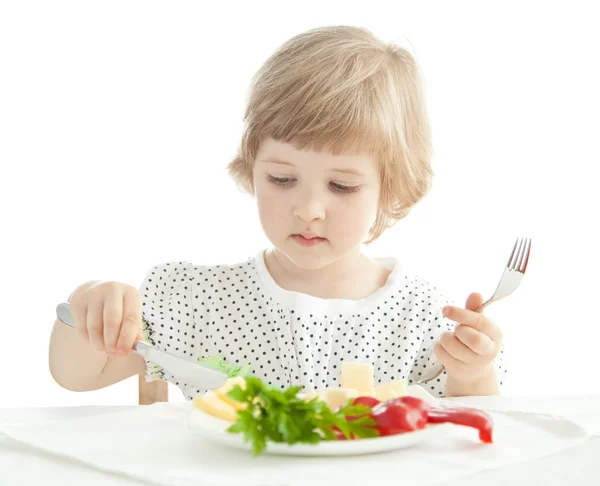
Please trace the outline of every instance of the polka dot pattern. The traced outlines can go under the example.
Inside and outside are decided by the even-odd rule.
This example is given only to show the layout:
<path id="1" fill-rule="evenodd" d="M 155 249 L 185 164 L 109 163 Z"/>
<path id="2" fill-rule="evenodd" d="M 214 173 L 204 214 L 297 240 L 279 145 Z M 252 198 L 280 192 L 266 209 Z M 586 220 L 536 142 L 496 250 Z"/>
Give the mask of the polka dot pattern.
<path id="1" fill-rule="evenodd" d="M 271 384 L 285 388 L 292 385 L 302 386 L 305 391 L 322 389 L 328 386 L 339 386 L 340 365 L 344 361 L 368 362 L 373 365 L 376 384 L 405 379 L 411 384 L 434 366 L 436 359 L 431 349 L 439 336 L 446 330 L 453 330 L 455 323 L 442 316 L 441 309 L 449 301 L 431 285 L 419 277 L 407 274 L 395 259 L 381 260 L 381 264 L 390 268 L 391 272 L 385 286 L 372 295 L 358 301 L 338 299 L 322 299 L 281 289 L 271 279 L 261 254 L 235 265 L 200 266 L 185 262 L 171 262 L 158 265 L 149 271 L 140 287 L 147 340 L 160 349 L 195 359 L 218 356 L 228 363 L 238 365 L 251 364 L 253 375 Z M 192 387 L 148 361 L 147 380 L 163 379 L 179 387 L 188 400 L 205 391 Z M 436 396 L 443 396 L 446 378 L 444 374 L 423 386 Z M 495 362 L 502 381 L 505 370 L 502 353 Z"/>

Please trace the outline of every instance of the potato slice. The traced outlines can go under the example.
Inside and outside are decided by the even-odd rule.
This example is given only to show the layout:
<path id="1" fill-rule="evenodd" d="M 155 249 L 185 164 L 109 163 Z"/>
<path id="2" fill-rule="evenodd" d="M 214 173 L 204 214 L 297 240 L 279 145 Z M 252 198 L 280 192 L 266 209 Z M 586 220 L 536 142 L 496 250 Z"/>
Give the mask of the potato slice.
<path id="1" fill-rule="evenodd" d="M 193 401 L 193 406 L 202 411 L 223 420 L 231 422 L 235 422 L 237 415 L 236 410 L 229 404 L 225 402 L 213 391 L 210 391 L 205 394 L 196 396 Z"/>
<path id="2" fill-rule="evenodd" d="M 215 391 L 220 398 L 222 400 L 232 406 L 236 410 L 241 410 L 246 408 L 248 404 L 243 404 L 236 401 L 226 395 L 238 384 L 244 390 L 246 384 L 245 379 L 241 377 L 233 377 L 227 379 L 226 383 L 220 388 Z"/>

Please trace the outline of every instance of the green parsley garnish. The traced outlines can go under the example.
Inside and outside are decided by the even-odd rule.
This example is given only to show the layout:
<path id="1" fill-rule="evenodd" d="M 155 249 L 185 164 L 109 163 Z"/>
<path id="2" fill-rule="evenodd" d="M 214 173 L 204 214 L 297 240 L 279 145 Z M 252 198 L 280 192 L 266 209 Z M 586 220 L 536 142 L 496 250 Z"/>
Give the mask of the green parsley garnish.
<path id="1" fill-rule="evenodd" d="M 202 364 L 212 367 L 216 369 L 224 372 L 229 377 L 244 377 L 248 376 L 251 371 L 251 365 L 245 365 L 241 366 L 233 365 L 228 363 L 224 360 L 217 356 L 213 356 L 205 358 L 198 358 L 197 361 Z"/>
<path id="2" fill-rule="evenodd" d="M 352 405 L 350 400 L 343 408 L 334 412 L 326 404 L 316 398 L 306 401 L 297 396 L 301 389 L 295 386 L 282 390 L 266 384 L 256 377 L 247 377 L 244 390 L 237 384 L 227 395 L 238 402 L 246 404 L 246 408 L 237 412 L 238 419 L 227 429 L 228 433 L 242 433 L 245 442 L 250 442 L 255 456 L 266 450 L 268 441 L 292 444 L 301 443 L 309 443 L 313 444 L 326 440 L 336 440 L 334 426 L 348 439 L 376 437 L 378 433 L 374 427 L 375 421 L 367 415 L 372 409 L 363 405 Z M 347 420 L 349 416 L 360 417 Z"/>

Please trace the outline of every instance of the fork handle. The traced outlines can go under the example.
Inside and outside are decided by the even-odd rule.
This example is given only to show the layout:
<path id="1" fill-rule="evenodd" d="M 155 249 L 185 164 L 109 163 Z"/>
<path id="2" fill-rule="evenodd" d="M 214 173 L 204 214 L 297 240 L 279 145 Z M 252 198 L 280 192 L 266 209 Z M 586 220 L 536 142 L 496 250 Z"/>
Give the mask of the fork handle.
<path id="1" fill-rule="evenodd" d="M 501 299 L 503 297 L 492 297 L 485 302 L 481 304 L 482 305 L 478 307 L 475 312 L 480 313 L 484 311 L 486 307 L 495 302 Z"/>

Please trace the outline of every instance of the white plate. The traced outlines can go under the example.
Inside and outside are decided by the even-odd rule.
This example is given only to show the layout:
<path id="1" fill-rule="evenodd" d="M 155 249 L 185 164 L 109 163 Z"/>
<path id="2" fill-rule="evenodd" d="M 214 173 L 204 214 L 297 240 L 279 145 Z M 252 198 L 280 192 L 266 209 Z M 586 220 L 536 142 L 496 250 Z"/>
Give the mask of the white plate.
<path id="1" fill-rule="evenodd" d="M 279 443 L 268 442 L 264 453 L 276 455 L 301 456 L 345 456 L 369 454 L 397 450 L 413 446 L 445 432 L 455 426 L 449 423 L 432 424 L 421 430 L 408 433 L 390 436 L 356 440 L 325 441 L 315 444 L 296 444 L 292 445 Z M 244 442 L 241 434 L 233 434 L 225 431 L 232 423 L 217 418 L 202 411 L 194 408 L 188 419 L 188 426 L 192 431 L 208 441 L 237 449 L 251 451 L 251 445 Z"/>

